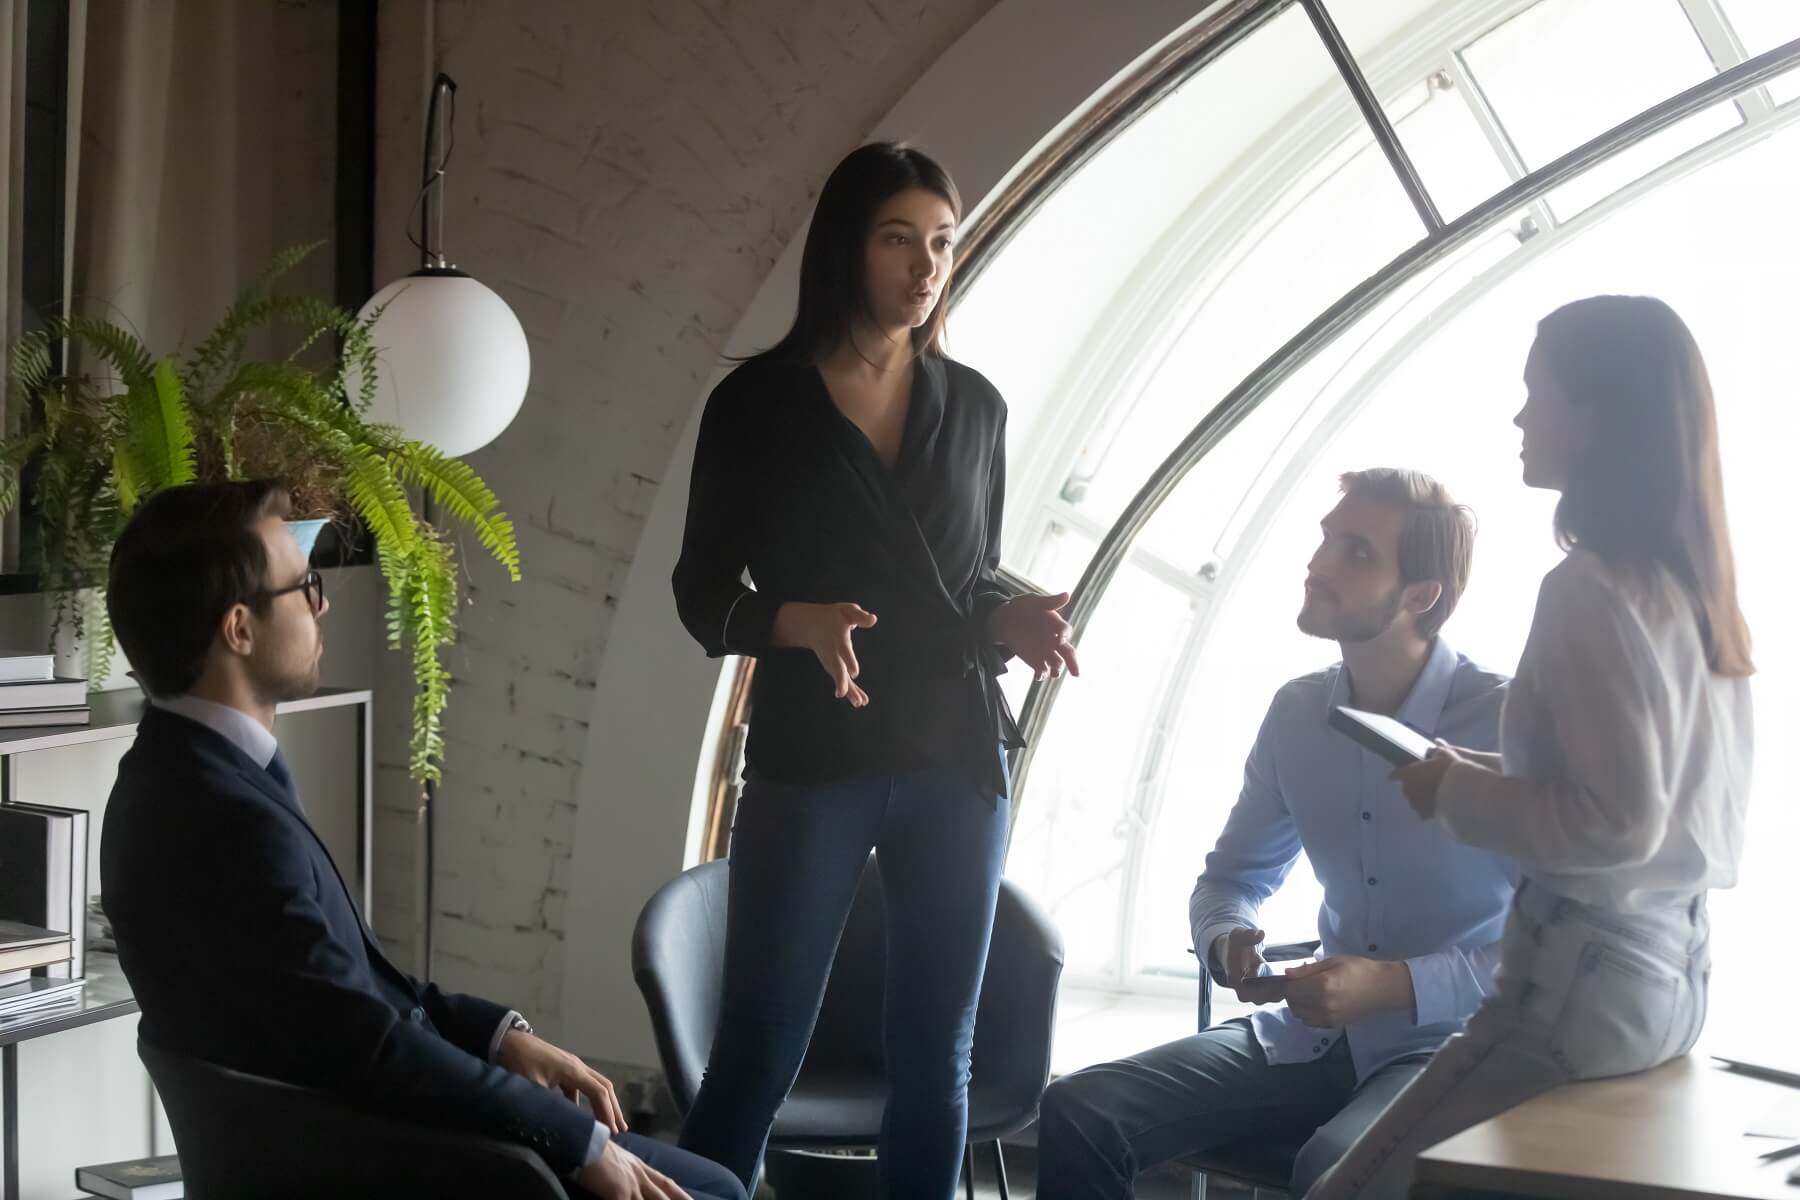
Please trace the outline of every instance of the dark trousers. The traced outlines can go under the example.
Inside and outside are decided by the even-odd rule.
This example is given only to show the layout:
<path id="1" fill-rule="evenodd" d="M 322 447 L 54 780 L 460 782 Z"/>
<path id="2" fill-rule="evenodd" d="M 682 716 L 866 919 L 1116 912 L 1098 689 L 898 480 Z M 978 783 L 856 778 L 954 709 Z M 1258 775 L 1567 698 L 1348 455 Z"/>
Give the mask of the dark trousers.
<path id="1" fill-rule="evenodd" d="M 1236 1142 L 1277 1140 L 1299 1147 L 1290 1192 L 1297 1198 L 1373 1123 L 1389 1102 L 1422 1071 L 1430 1055 L 1412 1055 L 1385 1065 L 1359 1085 L 1345 1038 L 1314 1062 L 1269 1065 L 1246 1019 L 1234 1020 L 1117 1062 L 1087 1068 L 1055 1081 L 1042 1102 L 1038 1130 L 1039 1200 L 1131 1200 L 1134 1177 L 1141 1171 L 1182 1156 L 1227 1148 Z"/>
<path id="2" fill-rule="evenodd" d="M 695 1200 L 746 1200 L 745 1189 L 731 1172 L 715 1163 L 652 1138 L 629 1133 L 615 1135 L 618 1143 L 648 1165 L 671 1179 Z M 570 1197 L 584 1199 L 592 1194 L 573 1185 L 566 1185 Z"/>
<path id="3" fill-rule="evenodd" d="M 956 1188 L 967 1127 L 967 1087 L 976 1012 L 999 884 L 1009 810 L 1004 798 L 986 793 L 963 772 L 935 768 L 819 786 L 789 786 L 751 777 L 739 805 L 732 841 L 722 1019 L 702 1087 L 684 1128 L 681 1146 L 729 1167 L 748 1188 L 758 1172 L 774 1117 L 795 1081 L 817 1018 L 836 947 L 872 848 L 881 870 L 886 918 L 886 973 L 881 1027 L 889 1096 L 880 1133 L 881 1195 L 898 1200 L 951 1200 Z"/>

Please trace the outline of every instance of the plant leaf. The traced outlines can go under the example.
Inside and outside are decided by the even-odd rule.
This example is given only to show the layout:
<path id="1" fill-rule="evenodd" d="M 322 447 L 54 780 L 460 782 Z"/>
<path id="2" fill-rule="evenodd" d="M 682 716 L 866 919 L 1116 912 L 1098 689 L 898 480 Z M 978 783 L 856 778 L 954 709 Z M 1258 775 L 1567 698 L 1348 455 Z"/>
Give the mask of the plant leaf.
<path id="1" fill-rule="evenodd" d="M 479 541 L 507 571 L 513 583 L 521 580 L 520 559 L 512 524 L 504 513 L 498 511 L 498 500 L 486 484 L 467 464 L 423 443 L 409 441 L 389 456 L 404 483 L 422 488 L 455 519 L 473 528 Z"/>

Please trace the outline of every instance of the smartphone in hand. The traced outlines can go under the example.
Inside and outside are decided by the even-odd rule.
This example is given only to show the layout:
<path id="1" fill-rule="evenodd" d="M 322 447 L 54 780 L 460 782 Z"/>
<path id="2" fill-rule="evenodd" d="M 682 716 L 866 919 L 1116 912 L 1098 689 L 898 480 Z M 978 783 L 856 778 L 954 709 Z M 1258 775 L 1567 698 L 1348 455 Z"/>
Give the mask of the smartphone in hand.
<path id="1" fill-rule="evenodd" d="M 1269 974 L 1250 977 L 1241 982 L 1235 990 L 1242 999 L 1258 1004 L 1277 1003 L 1286 998 L 1290 982 L 1284 974 Z"/>

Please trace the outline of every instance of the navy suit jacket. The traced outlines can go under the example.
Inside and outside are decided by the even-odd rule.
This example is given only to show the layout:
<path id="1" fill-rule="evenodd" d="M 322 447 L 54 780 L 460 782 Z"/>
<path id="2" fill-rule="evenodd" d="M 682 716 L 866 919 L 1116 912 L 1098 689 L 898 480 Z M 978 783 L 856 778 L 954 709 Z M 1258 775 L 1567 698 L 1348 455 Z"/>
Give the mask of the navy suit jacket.
<path id="1" fill-rule="evenodd" d="M 150 707 L 120 768 L 105 817 L 101 857 L 103 905 L 115 932 L 120 961 L 142 1010 L 140 1036 L 166 1050 L 260 1075 L 341 1094 L 347 1099 L 423 1122 L 484 1134 L 531 1147 L 560 1175 L 582 1166 L 593 1136 L 594 1118 L 562 1095 L 485 1061 L 506 1006 L 420 984 L 390 964 L 360 917 L 332 860 L 289 792 L 225 737 L 184 717 Z"/>

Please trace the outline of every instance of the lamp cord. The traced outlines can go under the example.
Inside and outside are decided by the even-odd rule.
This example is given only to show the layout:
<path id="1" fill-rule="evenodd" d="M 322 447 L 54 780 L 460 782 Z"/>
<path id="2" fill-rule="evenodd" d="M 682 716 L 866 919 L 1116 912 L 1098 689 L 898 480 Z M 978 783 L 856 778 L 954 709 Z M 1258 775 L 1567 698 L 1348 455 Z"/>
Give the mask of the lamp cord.
<path id="1" fill-rule="evenodd" d="M 432 96 L 428 110 L 424 168 L 422 182 L 407 221 L 406 235 L 410 243 L 428 260 L 434 262 L 442 258 L 442 246 L 436 252 L 412 234 L 415 219 L 420 220 L 420 235 L 429 238 L 430 232 L 421 218 L 421 211 L 426 197 L 433 187 L 441 185 L 454 148 L 455 99 L 456 85 L 453 79 L 446 74 L 440 73 L 434 83 Z M 434 169 L 431 163 L 432 138 L 436 131 L 440 100 L 447 93 L 449 97 L 449 121 L 442 159 Z"/>

